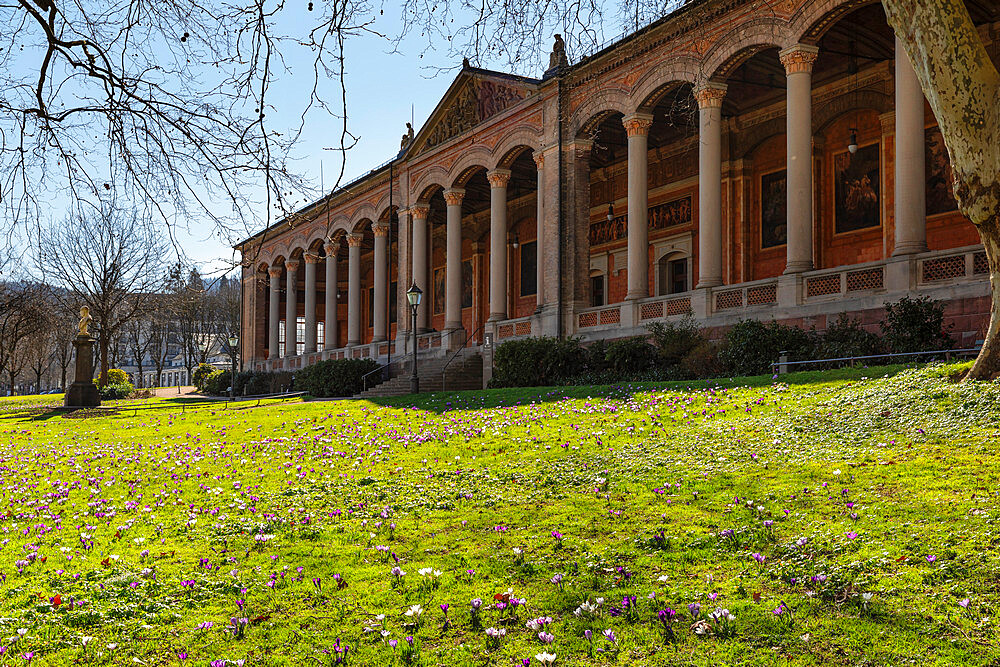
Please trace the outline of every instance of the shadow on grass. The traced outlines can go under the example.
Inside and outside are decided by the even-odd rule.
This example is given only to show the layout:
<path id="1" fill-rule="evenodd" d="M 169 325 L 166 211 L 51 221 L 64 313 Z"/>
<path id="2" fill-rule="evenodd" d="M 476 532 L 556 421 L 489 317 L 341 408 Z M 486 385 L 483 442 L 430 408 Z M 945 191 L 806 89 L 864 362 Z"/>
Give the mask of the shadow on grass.
<path id="1" fill-rule="evenodd" d="M 564 386 L 490 389 L 476 391 L 436 392 L 424 394 L 368 399 L 373 404 L 389 407 L 418 409 L 438 413 L 469 409 L 505 407 L 570 399 L 604 398 L 625 399 L 632 395 L 653 392 L 688 393 L 712 388 L 761 387 L 780 383 L 792 385 L 812 384 L 817 385 L 854 381 L 869 378 L 895 375 L 908 368 L 915 368 L 918 364 L 898 364 L 885 366 L 845 368 L 788 373 L 780 376 L 765 375 L 745 377 L 661 382 L 631 382 L 606 385 L 568 385 Z"/>

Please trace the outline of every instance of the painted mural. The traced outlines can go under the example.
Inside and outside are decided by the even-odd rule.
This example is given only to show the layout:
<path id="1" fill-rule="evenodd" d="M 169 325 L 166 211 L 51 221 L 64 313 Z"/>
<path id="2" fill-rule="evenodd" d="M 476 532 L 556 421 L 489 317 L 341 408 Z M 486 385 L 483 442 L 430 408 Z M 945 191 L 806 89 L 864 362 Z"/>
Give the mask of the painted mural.
<path id="1" fill-rule="evenodd" d="M 763 249 L 785 245 L 787 241 L 787 173 L 785 169 L 777 172 L 766 174 L 761 177 L 761 245 Z"/>
<path id="2" fill-rule="evenodd" d="M 880 183 L 879 144 L 872 144 L 860 148 L 853 154 L 846 151 L 835 156 L 835 232 L 839 234 L 879 226 L 881 222 L 880 213 Z"/>

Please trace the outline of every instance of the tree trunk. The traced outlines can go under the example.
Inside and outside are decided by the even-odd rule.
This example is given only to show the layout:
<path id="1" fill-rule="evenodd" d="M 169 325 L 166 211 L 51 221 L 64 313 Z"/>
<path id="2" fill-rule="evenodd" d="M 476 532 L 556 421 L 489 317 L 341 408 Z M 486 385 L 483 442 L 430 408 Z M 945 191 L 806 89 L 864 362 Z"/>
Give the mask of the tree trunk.
<path id="1" fill-rule="evenodd" d="M 985 249 L 988 262 L 992 297 L 990 322 L 981 351 L 967 377 L 971 379 L 991 379 L 1000 375 L 1000 211 L 991 223 L 983 224 L 978 227 Z"/>
<path id="2" fill-rule="evenodd" d="M 940 127 L 952 166 L 955 195 L 962 213 L 976 225 L 984 245 L 989 265 L 992 302 L 990 323 L 982 350 L 967 379 L 989 379 L 1000 374 L 1000 143 L 997 139 L 1000 134 L 1000 74 L 990 58 L 963 0 L 882 0 L 888 20 L 906 50 L 906 54 L 913 66 L 925 95 Z"/>

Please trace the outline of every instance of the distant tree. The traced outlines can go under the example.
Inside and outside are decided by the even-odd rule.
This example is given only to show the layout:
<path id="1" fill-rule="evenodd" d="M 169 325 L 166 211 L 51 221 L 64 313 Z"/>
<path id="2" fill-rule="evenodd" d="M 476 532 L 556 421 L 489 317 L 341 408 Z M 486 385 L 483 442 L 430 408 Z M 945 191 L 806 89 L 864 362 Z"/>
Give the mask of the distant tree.
<path id="1" fill-rule="evenodd" d="M 42 319 L 45 310 L 41 305 L 42 285 L 24 280 L 0 283 L 0 374 L 6 373 L 9 380 L 9 387 L 12 392 L 27 362 L 26 349 L 35 335 L 42 327 Z"/>
<path id="2" fill-rule="evenodd" d="M 0 90 L 0 201 L 5 208 L 2 222 L 23 228 L 42 217 L 51 199 L 69 197 L 76 216 L 85 215 L 92 202 L 111 194 L 134 203 L 146 224 L 174 225 L 199 218 L 233 237 L 294 209 L 299 202 L 287 200 L 303 183 L 286 168 L 286 160 L 314 110 L 344 124 L 334 148 L 344 152 L 354 141 L 346 129 L 343 50 L 346 39 L 365 30 L 377 14 L 366 0 L 316 0 L 316 4 L 244 0 L 229 2 L 110 0 L 14 0 L 0 4 Z M 272 83 L 301 75 L 300 98 L 279 100 L 283 108 L 300 112 L 300 127 L 273 127 Z M 293 70 L 285 63 L 302 56 L 312 65 Z"/>
<path id="3" fill-rule="evenodd" d="M 151 306 L 161 281 L 166 244 L 150 225 L 142 223 L 134 212 L 103 210 L 85 218 L 70 216 L 41 230 L 37 250 L 39 268 L 44 278 L 61 288 L 55 292 L 66 308 L 76 310 L 83 305 L 89 307 L 98 341 L 100 369 L 100 387 L 107 384 L 107 370 L 111 367 L 112 343 L 120 337 L 124 324 L 145 312 Z"/>
<path id="4" fill-rule="evenodd" d="M 73 360 L 74 350 L 72 343 L 77 334 L 78 314 L 73 312 L 57 299 L 53 298 L 53 314 L 55 319 L 52 344 L 54 349 L 54 357 L 55 363 L 59 370 L 60 388 L 65 392 L 67 385 L 68 370 Z"/>
<path id="5" fill-rule="evenodd" d="M 55 358 L 56 318 L 54 310 L 50 301 L 51 295 L 43 292 L 39 296 L 39 303 L 34 307 L 36 322 L 34 334 L 23 341 L 26 368 L 35 376 L 34 389 L 36 393 L 42 391 L 42 377 L 49 371 Z"/>
<path id="6" fill-rule="evenodd" d="M 197 268 L 190 268 L 183 283 L 176 286 L 173 296 L 175 316 L 178 324 L 178 330 L 187 377 L 191 378 L 195 367 L 207 361 L 211 340 L 216 331 L 216 316 L 212 309 L 212 303 L 204 281 Z"/>
<path id="7" fill-rule="evenodd" d="M 125 341 L 129 354 L 132 358 L 137 371 L 138 380 L 136 387 L 143 387 L 145 383 L 143 373 L 144 363 L 154 344 L 151 334 L 152 322 L 156 315 L 152 306 L 148 311 L 129 319 L 123 327 Z M 154 298 L 150 302 L 151 307 L 158 299 Z"/>

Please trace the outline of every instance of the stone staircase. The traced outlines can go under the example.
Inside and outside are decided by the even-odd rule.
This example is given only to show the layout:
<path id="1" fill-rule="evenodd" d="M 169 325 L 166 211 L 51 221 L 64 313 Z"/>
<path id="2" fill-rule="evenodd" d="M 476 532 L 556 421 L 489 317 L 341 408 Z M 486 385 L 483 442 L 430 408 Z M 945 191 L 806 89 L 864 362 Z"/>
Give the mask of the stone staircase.
<path id="1" fill-rule="evenodd" d="M 468 350 L 464 350 L 448 365 L 449 357 L 419 360 L 418 365 L 419 386 L 421 393 L 445 391 L 478 390 L 483 388 L 483 359 L 479 353 Z M 398 396 L 410 393 L 410 365 L 406 362 L 395 377 L 359 393 L 353 398 L 372 398 Z M 447 370 L 442 377 L 447 363 Z"/>

